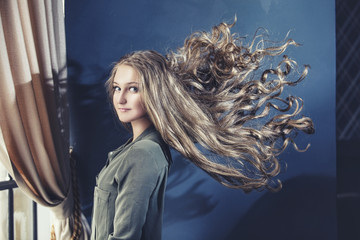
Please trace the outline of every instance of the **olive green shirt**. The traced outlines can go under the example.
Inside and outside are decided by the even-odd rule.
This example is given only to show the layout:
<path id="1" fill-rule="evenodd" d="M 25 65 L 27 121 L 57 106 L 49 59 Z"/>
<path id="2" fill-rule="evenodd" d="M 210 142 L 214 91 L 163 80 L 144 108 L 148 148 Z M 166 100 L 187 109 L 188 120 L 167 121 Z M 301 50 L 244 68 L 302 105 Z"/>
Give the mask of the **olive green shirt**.
<path id="1" fill-rule="evenodd" d="M 96 184 L 94 192 L 94 201 L 92 221 L 92 230 L 91 239 L 118 239 L 127 240 L 131 239 L 152 240 L 161 240 L 162 220 L 165 188 L 169 168 L 171 161 L 171 155 L 168 147 L 163 141 L 159 133 L 152 126 L 147 129 L 137 138 L 133 142 L 129 141 L 114 151 L 108 154 L 108 160 L 105 166 L 100 172 L 96 178 Z"/>

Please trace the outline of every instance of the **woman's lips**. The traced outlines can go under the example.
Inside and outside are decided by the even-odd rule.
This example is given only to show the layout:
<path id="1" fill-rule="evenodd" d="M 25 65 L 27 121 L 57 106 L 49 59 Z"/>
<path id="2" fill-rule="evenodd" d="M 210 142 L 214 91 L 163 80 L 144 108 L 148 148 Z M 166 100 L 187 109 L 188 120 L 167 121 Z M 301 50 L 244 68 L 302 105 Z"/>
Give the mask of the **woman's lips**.
<path id="1" fill-rule="evenodd" d="M 122 112 L 126 112 L 130 110 L 129 108 L 119 108 L 119 111 Z"/>

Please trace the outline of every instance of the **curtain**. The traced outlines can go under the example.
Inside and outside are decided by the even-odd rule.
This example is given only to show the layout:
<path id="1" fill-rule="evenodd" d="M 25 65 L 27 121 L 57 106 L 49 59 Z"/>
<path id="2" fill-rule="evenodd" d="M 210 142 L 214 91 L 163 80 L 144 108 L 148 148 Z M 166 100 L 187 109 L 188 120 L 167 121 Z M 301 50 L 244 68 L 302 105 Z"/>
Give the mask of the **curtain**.
<path id="1" fill-rule="evenodd" d="M 66 97 L 67 83 L 66 53 L 63 5 L 62 0 L 0 0 L 0 134 L 0 160 L 17 183 L 20 189 L 36 202 L 50 208 L 54 216 L 52 238 L 61 239 L 89 239 L 89 228 L 79 208 L 74 187 L 71 163 L 71 159 L 69 151 L 69 132 L 68 105 Z"/>

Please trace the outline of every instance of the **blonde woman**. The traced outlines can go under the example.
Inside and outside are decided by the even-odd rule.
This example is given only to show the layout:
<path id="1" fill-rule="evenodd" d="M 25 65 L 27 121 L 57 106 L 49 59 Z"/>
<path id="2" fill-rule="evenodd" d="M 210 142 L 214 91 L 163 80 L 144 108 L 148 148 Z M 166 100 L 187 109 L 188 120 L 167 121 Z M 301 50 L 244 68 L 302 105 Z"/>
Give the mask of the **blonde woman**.
<path id="1" fill-rule="evenodd" d="M 250 191 L 254 189 L 281 189 L 281 182 L 273 179 L 280 171 L 280 164 L 277 156 L 291 143 L 299 150 L 293 140 L 299 131 L 309 134 L 315 132 L 311 118 L 299 115 L 302 109 L 302 99 L 292 96 L 281 98 L 285 86 L 294 86 L 306 76 L 307 65 L 298 78 L 293 81 L 288 79 L 296 63 L 285 56 L 275 68 L 266 69 L 263 65 L 266 59 L 281 55 L 291 45 L 298 45 L 290 39 L 279 44 L 263 41 L 256 37 L 249 46 L 244 46 L 241 41 L 230 32 L 231 25 L 222 23 L 213 28 L 211 32 L 196 32 L 186 39 L 183 47 L 164 56 L 154 51 L 138 51 L 124 56 L 114 67 L 110 77 L 106 84 L 115 111 L 119 120 L 130 128 L 134 136 L 122 146 L 110 153 L 106 165 L 98 175 L 95 190 L 92 226 L 92 239 L 161 239 L 161 228 L 165 186 L 171 158 L 168 146 L 171 146 L 219 182 L 229 187 Z M 262 73 L 256 74 L 260 68 Z"/>

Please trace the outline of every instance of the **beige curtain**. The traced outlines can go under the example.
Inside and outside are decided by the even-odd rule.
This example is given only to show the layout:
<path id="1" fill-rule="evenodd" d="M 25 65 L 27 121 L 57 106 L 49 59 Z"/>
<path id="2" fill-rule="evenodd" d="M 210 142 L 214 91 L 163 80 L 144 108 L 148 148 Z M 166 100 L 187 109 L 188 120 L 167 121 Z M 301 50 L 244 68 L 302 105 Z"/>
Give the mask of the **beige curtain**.
<path id="1" fill-rule="evenodd" d="M 69 239 L 76 235 L 75 239 L 88 239 L 88 226 L 84 217 L 74 203 L 72 179 L 69 151 L 68 107 L 66 97 L 66 87 L 67 75 L 63 4 L 61 0 L 0 0 L 0 134 L 0 160 L 16 181 L 20 189 L 36 202 L 50 208 L 54 214 L 53 231 L 57 239 Z"/>

